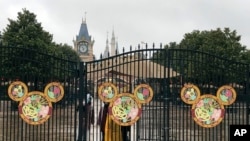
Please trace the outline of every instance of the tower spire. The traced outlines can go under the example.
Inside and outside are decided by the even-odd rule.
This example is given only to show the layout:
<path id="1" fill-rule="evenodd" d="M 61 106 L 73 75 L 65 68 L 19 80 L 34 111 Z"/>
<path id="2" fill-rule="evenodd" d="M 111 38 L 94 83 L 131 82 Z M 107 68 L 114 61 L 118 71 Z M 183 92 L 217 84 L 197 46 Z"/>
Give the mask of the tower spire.
<path id="1" fill-rule="evenodd" d="M 87 12 L 85 10 L 85 24 L 86 22 L 86 18 Z"/>
<path id="2" fill-rule="evenodd" d="M 87 12 L 85 10 L 84 14 L 84 18 L 82 18 L 82 23 L 86 23 L 86 18 Z"/>
<path id="3" fill-rule="evenodd" d="M 114 37 L 114 25 L 112 28 L 112 37 Z"/>
<path id="4" fill-rule="evenodd" d="M 111 44 L 111 56 L 115 55 L 116 53 L 115 54 L 116 50 L 115 52 L 116 48 L 115 45 L 116 47 L 116 43 L 115 39 L 116 41 L 114 31 L 114 26 L 112 30 Z"/>
<path id="5" fill-rule="evenodd" d="M 108 31 L 107 33 L 106 46 L 104 51 L 103 58 L 108 58 L 109 56 L 109 48 L 108 35 Z"/>

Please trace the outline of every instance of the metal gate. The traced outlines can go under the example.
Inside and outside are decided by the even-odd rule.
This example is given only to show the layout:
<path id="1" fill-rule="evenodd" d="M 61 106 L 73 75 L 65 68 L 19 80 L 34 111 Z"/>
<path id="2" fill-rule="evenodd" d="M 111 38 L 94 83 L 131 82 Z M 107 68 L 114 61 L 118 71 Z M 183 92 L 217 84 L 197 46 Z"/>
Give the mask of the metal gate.
<path id="1" fill-rule="evenodd" d="M 85 83 L 85 89 L 91 93 L 94 98 L 93 103 L 95 114 L 95 119 L 98 119 L 98 114 L 104 102 L 99 99 L 98 94 L 101 84 L 108 82 L 115 84 L 118 88 L 118 94 L 129 93 L 133 94 L 134 88 L 141 84 L 146 84 L 151 86 L 154 93 L 153 100 L 147 104 L 142 105 L 142 114 L 139 120 L 134 124 L 130 126 L 122 126 L 116 130 L 122 130 L 115 136 L 122 136 L 122 140 L 131 141 L 145 141 L 143 140 L 157 141 L 229 141 L 229 126 L 232 124 L 249 124 L 249 96 L 248 92 L 249 88 L 249 65 L 228 60 L 208 53 L 185 49 L 156 49 L 147 49 L 131 51 L 90 62 L 86 62 L 84 69 Z M 192 114 L 192 104 L 186 104 L 181 98 L 180 94 L 183 87 L 188 84 L 197 85 L 201 95 L 216 95 L 219 88 L 226 85 L 235 89 L 237 97 L 233 104 L 229 105 L 224 105 L 223 113 L 223 117 L 221 121 L 218 125 L 211 127 L 203 127 L 196 123 Z M 93 124 L 87 133 L 88 140 L 93 141 L 102 139 L 102 135 L 99 124 Z M 114 137 L 108 136 L 114 140 Z"/>
<path id="2" fill-rule="evenodd" d="M 153 98 L 148 104 L 142 104 L 140 119 L 130 126 L 116 126 L 115 123 L 109 124 L 110 127 L 116 127 L 112 130 L 118 134 L 113 135 L 121 137 L 123 141 L 195 141 L 229 141 L 229 126 L 232 124 L 250 124 L 249 121 L 249 65 L 229 60 L 203 52 L 185 49 L 145 49 L 126 52 L 91 62 L 75 62 L 22 48 L 0 47 L 0 66 L 5 66 L 0 68 L 1 83 L 0 90 L 0 141 L 7 141 L 70 141 L 82 140 L 89 141 L 101 141 L 104 135 L 101 131 L 102 124 L 100 116 L 101 110 L 106 103 L 99 99 L 98 95 L 98 91 L 101 85 L 106 82 L 114 84 L 118 89 L 118 94 L 129 93 L 133 94 L 136 87 L 142 84 L 147 84 L 153 89 Z M 64 92 L 64 96 L 61 101 L 54 103 L 51 116 L 43 124 L 37 125 L 31 125 L 21 119 L 18 110 L 19 102 L 11 100 L 8 95 L 8 88 L 12 82 L 18 81 L 24 82 L 27 86 L 29 91 L 39 91 L 43 92 L 46 86 L 52 82 L 58 82 L 63 86 Z M 196 123 L 192 114 L 192 104 L 186 104 L 182 99 L 180 95 L 182 88 L 187 84 L 192 84 L 199 88 L 201 96 L 206 94 L 215 95 L 221 86 L 226 85 L 233 87 L 237 93 L 237 97 L 233 104 L 229 105 L 224 105 L 225 113 L 220 123 L 213 127 L 203 127 Z M 46 63 L 39 61 L 47 59 Z"/>
<path id="3" fill-rule="evenodd" d="M 79 120 L 77 109 L 78 85 L 77 81 L 79 77 L 78 74 L 78 63 L 63 59 L 64 58 L 58 58 L 47 54 L 43 54 L 31 49 L 14 47 L 4 47 L 0 46 L 0 78 L 1 76 L 0 85 L 0 141 L 57 141 L 61 140 L 70 141 L 75 141 L 77 136 L 78 118 Z M 20 81 L 27 86 L 28 92 L 44 92 L 47 85 L 52 82 L 58 82 L 64 87 L 64 96 L 62 100 L 57 102 L 52 102 L 52 111 L 49 119 L 42 124 L 36 125 L 31 125 L 24 121 L 21 117 L 19 106 L 20 101 L 13 101 L 8 95 L 8 89 L 12 83 L 17 81 Z"/>

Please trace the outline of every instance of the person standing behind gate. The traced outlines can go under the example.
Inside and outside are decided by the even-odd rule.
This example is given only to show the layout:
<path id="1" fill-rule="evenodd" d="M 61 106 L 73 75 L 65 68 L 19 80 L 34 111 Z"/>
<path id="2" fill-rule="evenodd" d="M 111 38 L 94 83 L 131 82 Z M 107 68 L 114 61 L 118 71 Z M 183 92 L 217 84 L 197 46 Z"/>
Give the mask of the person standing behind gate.
<path id="1" fill-rule="evenodd" d="M 93 98 L 89 92 L 87 94 L 87 103 L 86 105 L 84 100 L 83 102 L 83 106 L 84 106 L 86 111 L 84 113 L 84 117 L 86 117 L 86 122 L 87 126 L 86 126 L 89 131 L 90 129 L 90 124 L 94 124 L 94 113 L 93 102 Z M 85 116 L 87 113 L 87 117 Z"/>
<path id="2" fill-rule="evenodd" d="M 93 98 L 89 92 L 87 94 L 87 98 L 86 102 L 87 102 L 86 104 L 84 99 L 83 102 L 83 119 L 82 128 L 85 129 L 86 127 L 86 131 L 87 141 L 89 137 L 90 125 L 90 124 L 94 124 L 94 109 L 92 105 L 93 105 Z M 86 138 L 84 136 L 82 138 L 82 139 Z M 82 133 L 82 135 L 85 135 L 83 133 Z M 79 107 L 78 110 L 80 110 Z"/>
<path id="3" fill-rule="evenodd" d="M 99 114 L 97 123 L 100 127 L 100 130 L 102 134 L 102 141 L 123 141 L 122 137 L 121 126 L 120 126 L 113 121 L 109 115 L 108 111 L 109 103 L 104 103 L 104 106 L 101 107 Z"/>

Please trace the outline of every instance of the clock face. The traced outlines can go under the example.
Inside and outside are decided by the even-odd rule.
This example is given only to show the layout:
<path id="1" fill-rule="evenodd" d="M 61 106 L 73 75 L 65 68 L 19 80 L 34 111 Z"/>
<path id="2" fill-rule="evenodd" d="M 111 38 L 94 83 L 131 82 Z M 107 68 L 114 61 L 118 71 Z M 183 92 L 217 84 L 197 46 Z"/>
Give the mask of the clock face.
<path id="1" fill-rule="evenodd" d="M 87 44 L 81 44 L 80 43 L 79 48 L 80 53 L 86 53 L 88 50 Z"/>

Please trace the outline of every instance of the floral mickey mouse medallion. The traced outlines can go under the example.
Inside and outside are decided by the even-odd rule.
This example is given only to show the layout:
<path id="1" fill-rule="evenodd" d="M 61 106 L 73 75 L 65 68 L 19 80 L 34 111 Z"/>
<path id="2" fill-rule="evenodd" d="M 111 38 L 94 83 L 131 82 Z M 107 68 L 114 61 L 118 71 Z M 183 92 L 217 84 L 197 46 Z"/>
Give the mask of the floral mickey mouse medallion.
<path id="1" fill-rule="evenodd" d="M 27 88 L 26 84 L 20 81 L 16 81 L 12 83 L 11 83 L 9 87 L 8 88 L 8 94 L 11 99 L 15 101 L 19 101 L 18 111 L 22 119 L 29 124 L 36 125 L 42 124 L 48 120 L 52 113 L 52 103 L 50 102 L 57 102 L 61 100 L 63 98 L 64 94 L 64 90 L 61 84 L 57 82 L 52 82 L 45 86 L 44 92 L 36 91 L 28 92 L 28 88 Z"/>
<path id="2" fill-rule="evenodd" d="M 112 120 L 119 125 L 124 126 L 128 126 L 134 124 L 140 117 L 142 112 L 141 105 L 147 103 L 151 101 L 153 97 L 153 91 L 151 87 L 149 85 L 145 84 L 141 84 L 136 87 L 133 94 L 129 93 L 122 93 L 118 94 L 118 92 L 117 88 L 113 83 L 107 82 L 101 85 L 98 90 L 98 95 L 101 100 L 109 103 L 109 116 L 110 114 Z"/>
<path id="3" fill-rule="evenodd" d="M 223 120 L 225 112 L 224 105 L 231 105 L 236 99 L 236 92 L 233 87 L 226 85 L 220 87 L 217 91 L 216 96 L 215 96 L 211 94 L 205 94 L 201 96 L 200 95 L 200 91 L 198 87 L 192 84 L 186 84 L 181 90 L 181 98 L 184 102 L 188 104 L 192 104 L 192 111 L 191 109 L 192 116 L 195 122 L 200 126 L 208 128 L 216 126 Z"/>

